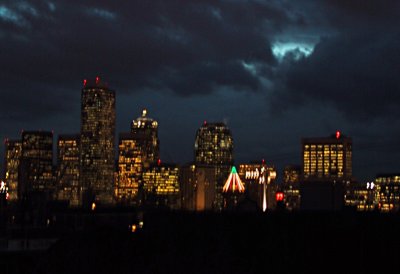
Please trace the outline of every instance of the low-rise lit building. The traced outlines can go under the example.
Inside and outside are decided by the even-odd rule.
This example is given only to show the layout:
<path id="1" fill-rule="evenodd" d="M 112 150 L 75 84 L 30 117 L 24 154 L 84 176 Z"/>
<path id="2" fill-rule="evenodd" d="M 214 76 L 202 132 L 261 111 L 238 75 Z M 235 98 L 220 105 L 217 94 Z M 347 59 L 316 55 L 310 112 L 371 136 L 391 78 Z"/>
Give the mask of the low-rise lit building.
<path id="1" fill-rule="evenodd" d="M 376 176 L 375 183 L 376 190 L 375 193 L 376 197 L 375 198 L 378 202 L 378 209 L 383 212 L 389 212 L 398 211 L 400 208 L 400 172 L 395 174 L 379 174 Z"/>
<path id="2" fill-rule="evenodd" d="M 143 181 L 143 185 L 144 203 L 148 205 L 162 206 L 166 206 L 173 209 L 179 209 L 179 197 L 180 193 L 179 180 L 179 167 L 174 164 L 161 164 L 159 160 L 159 163 L 155 165 L 150 166 L 148 170 L 144 171 L 142 177 Z"/>
<path id="3" fill-rule="evenodd" d="M 265 201 L 269 209 L 275 208 L 276 204 L 275 194 L 277 187 L 275 179 L 276 175 L 276 171 L 275 167 L 271 165 L 267 165 L 264 161 L 259 161 L 261 162 L 256 162 L 240 164 L 238 169 L 238 173 L 244 184 L 247 193 L 246 194 L 250 199 L 256 202 L 259 208 L 263 208 L 264 200 L 264 181 L 266 185 L 266 194 Z M 275 176 L 270 176 L 270 180 L 268 183 L 268 176 L 275 173 Z"/>
<path id="4" fill-rule="evenodd" d="M 344 199 L 346 208 L 352 209 L 358 211 L 372 211 L 377 208 L 378 204 L 376 197 L 376 186 L 374 182 L 350 182 L 346 184 L 345 193 Z"/>
<path id="5" fill-rule="evenodd" d="M 291 211 L 294 210 L 299 210 L 301 201 L 300 190 L 301 168 L 301 166 L 297 165 L 289 165 L 284 168 L 282 190 L 284 194 L 284 204 L 286 209 Z"/>

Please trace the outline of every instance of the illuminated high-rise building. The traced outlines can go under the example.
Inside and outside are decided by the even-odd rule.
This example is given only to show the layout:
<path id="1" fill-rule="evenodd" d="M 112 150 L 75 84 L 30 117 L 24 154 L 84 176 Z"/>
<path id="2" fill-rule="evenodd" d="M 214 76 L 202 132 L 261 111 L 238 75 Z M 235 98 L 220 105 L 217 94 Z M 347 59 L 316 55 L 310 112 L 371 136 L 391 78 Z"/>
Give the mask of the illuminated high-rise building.
<path id="1" fill-rule="evenodd" d="M 18 199 L 18 188 L 19 174 L 20 164 L 22 152 L 22 144 L 20 140 L 13 140 L 5 139 L 5 154 L 4 171 L 4 175 L 5 181 L 8 187 L 9 199 L 10 202 L 17 201 Z"/>
<path id="2" fill-rule="evenodd" d="M 45 197 L 47 199 L 51 199 L 55 189 L 53 170 L 53 133 L 45 131 L 23 131 L 22 138 L 21 171 L 19 175 L 19 192 L 22 196 L 34 193 L 40 193 L 41 197 Z"/>
<path id="3" fill-rule="evenodd" d="M 133 133 L 122 133 L 119 135 L 118 170 L 118 174 L 115 187 L 115 196 L 118 202 L 130 204 L 135 204 L 138 193 L 139 186 L 142 182 L 143 164 L 144 153 L 143 152 L 143 147 L 141 144 L 141 138 L 137 138 L 137 135 Z"/>
<path id="4" fill-rule="evenodd" d="M 80 176 L 80 182 L 83 192 L 83 202 L 86 206 L 94 201 L 106 204 L 111 204 L 113 200 L 114 166 L 114 160 L 115 150 L 114 146 L 115 138 L 115 92 L 109 89 L 107 85 L 101 81 L 97 76 L 95 81 L 84 81 L 84 85 L 81 95 L 81 113 Z"/>
<path id="5" fill-rule="evenodd" d="M 179 175 L 180 171 L 178 166 L 174 164 L 161 164 L 159 160 L 158 164 L 154 164 L 144 171 L 142 176 L 143 182 L 143 186 L 145 194 L 145 203 L 154 205 L 158 206 L 162 205 L 170 208 L 177 209 L 179 208 L 179 196 L 180 192 L 179 181 Z"/>
<path id="6" fill-rule="evenodd" d="M 56 196 L 57 200 L 64 201 L 68 201 L 70 206 L 75 207 L 81 205 L 81 193 L 79 183 L 79 172 L 80 164 L 79 160 L 80 152 L 79 154 L 80 144 L 80 135 L 61 135 L 58 137 L 57 148 L 57 162 L 56 185 L 56 189 L 57 191 Z"/>
<path id="7" fill-rule="evenodd" d="M 196 135 L 195 146 L 195 161 L 197 164 L 210 165 L 222 165 L 233 166 L 233 139 L 230 131 L 228 127 L 223 123 L 209 123 L 205 122 L 198 130 Z"/>
<path id="8" fill-rule="evenodd" d="M 131 131 L 141 148 L 142 161 L 145 168 L 157 162 L 159 158 L 159 150 L 158 127 L 158 122 L 151 118 L 147 116 L 147 111 L 145 108 L 142 112 L 142 116 L 132 121 L 131 127 Z"/>
<path id="9" fill-rule="evenodd" d="M 341 210 L 345 203 L 345 187 L 352 179 L 352 139 L 343 135 L 338 131 L 330 137 L 316 138 L 302 138 L 302 157 L 303 163 L 302 167 L 303 177 L 300 183 L 301 210 Z"/>
<path id="10" fill-rule="evenodd" d="M 322 180 L 327 181 L 344 181 L 351 180 L 352 176 L 352 139 L 343 135 L 338 131 L 336 134 L 330 137 L 320 138 L 302 138 L 303 164 L 303 174 L 304 180 L 311 181 L 309 180 L 320 181 Z"/>
<path id="11" fill-rule="evenodd" d="M 223 209 L 223 202 L 222 189 L 226 179 L 229 175 L 233 162 L 233 139 L 229 128 L 223 123 L 210 123 L 204 122 L 204 124 L 198 129 L 195 140 L 195 164 L 215 167 L 215 178 L 216 176 L 214 209 L 219 210 Z"/>

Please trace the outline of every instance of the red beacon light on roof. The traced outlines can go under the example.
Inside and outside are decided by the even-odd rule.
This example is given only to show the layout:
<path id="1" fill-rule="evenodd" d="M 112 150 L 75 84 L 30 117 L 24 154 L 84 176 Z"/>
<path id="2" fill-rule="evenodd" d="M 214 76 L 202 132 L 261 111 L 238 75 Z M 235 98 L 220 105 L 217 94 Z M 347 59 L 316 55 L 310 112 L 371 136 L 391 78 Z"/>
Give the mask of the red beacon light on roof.
<path id="1" fill-rule="evenodd" d="M 284 198 L 284 193 L 282 192 L 277 192 L 275 196 L 276 196 L 276 201 L 278 202 L 282 202 Z"/>
<path id="2" fill-rule="evenodd" d="M 83 86 L 85 87 L 87 83 L 87 80 L 85 78 L 83 81 Z"/>
<path id="3" fill-rule="evenodd" d="M 161 164 L 161 159 L 158 159 L 157 161 L 157 165 L 160 166 Z"/>
<path id="4" fill-rule="evenodd" d="M 205 120 L 204 119 L 203 125 L 206 126 L 207 125 L 207 121 Z"/>
<path id="5" fill-rule="evenodd" d="M 100 83 L 99 82 L 99 77 L 97 75 L 96 80 L 96 84 Z"/>
<path id="6" fill-rule="evenodd" d="M 336 131 L 336 139 L 339 139 L 341 135 L 341 132 L 340 131 Z"/>

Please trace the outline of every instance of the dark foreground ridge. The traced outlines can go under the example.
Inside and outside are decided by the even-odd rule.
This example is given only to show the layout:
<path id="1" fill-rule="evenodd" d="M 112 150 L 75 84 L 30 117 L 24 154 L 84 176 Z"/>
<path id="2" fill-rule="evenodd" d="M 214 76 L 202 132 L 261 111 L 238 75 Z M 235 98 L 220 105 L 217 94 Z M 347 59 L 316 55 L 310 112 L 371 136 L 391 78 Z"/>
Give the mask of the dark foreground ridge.
<path id="1" fill-rule="evenodd" d="M 377 266 L 383 274 L 385 269 L 395 269 L 400 254 L 399 247 L 400 220 L 398 215 L 339 213 L 277 213 L 269 214 L 229 213 L 225 214 L 203 213 L 156 212 L 145 215 L 143 229 L 135 232 L 107 225 L 93 227 L 77 232 L 66 233 L 47 251 L 27 254 L 21 253 L 13 253 L 1 254 L 2 273 L 294 273 L 366 273 Z"/>

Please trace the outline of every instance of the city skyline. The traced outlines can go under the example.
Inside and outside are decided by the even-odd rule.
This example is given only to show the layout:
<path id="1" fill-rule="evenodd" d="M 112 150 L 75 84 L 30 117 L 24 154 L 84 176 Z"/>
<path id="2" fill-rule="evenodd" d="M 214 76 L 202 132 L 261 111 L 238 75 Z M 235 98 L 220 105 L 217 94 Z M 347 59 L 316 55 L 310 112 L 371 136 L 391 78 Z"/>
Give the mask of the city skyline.
<path id="1" fill-rule="evenodd" d="M 400 126 L 396 118 L 399 86 L 396 76 L 399 60 L 399 33 L 397 29 L 399 2 L 351 1 L 345 5 L 337 1 L 311 3 L 305 0 L 294 3 L 251 1 L 247 3 L 222 1 L 198 3 L 189 1 L 184 4 L 172 2 L 167 6 L 157 1 L 149 5 L 136 2 L 127 3 L 75 2 L 59 1 L 38 3 L 33 1 L 5 1 L 0 7 L 1 97 L 0 138 L 18 139 L 22 130 L 54 130 L 56 135 L 78 133 L 80 126 L 80 93 L 83 79 L 101 76 L 116 92 L 116 132 L 127 132 L 131 122 L 143 108 L 147 108 L 159 124 L 160 153 L 164 161 L 182 164 L 192 161 L 196 130 L 205 120 L 211 122 L 226 122 L 235 140 L 234 158 L 236 163 L 265 159 L 277 167 L 279 176 L 286 164 L 301 164 L 301 137 L 325 137 L 338 130 L 353 138 L 353 175 L 360 180 L 371 180 L 380 172 L 398 172 Z M 79 24 L 73 21 L 77 13 L 81 19 Z M 4 145 L 0 155 L 4 157 Z"/>

